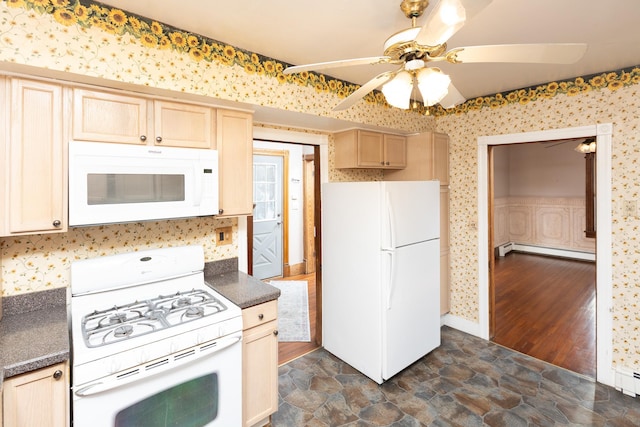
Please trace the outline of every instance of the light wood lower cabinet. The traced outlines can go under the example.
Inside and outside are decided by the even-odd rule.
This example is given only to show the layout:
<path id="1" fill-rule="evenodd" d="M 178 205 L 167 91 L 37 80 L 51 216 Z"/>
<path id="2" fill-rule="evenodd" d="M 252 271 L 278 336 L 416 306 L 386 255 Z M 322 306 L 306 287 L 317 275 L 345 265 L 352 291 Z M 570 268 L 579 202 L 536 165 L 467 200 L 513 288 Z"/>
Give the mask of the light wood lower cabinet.
<path id="1" fill-rule="evenodd" d="M 272 414 L 278 410 L 278 359 L 277 318 L 277 299 L 269 302 L 243 309 L 243 427 L 249 427 L 265 423 Z"/>
<path id="2" fill-rule="evenodd" d="M 68 364 L 61 363 L 27 373 L 5 380 L 3 387 L 3 415 L 4 427 L 67 427 L 69 385 L 68 376 Z"/>

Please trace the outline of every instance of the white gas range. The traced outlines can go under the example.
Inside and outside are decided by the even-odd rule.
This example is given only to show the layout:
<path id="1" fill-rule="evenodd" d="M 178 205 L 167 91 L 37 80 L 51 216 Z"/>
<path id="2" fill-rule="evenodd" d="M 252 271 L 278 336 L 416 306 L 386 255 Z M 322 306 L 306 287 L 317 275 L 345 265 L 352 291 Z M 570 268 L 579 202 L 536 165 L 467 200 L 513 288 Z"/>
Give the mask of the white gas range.
<path id="1" fill-rule="evenodd" d="M 73 262 L 71 269 L 71 318 L 73 421 L 75 426 L 171 426 L 241 426 L 241 361 L 242 318 L 240 309 L 204 283 L 204 256 L 201 246 L 185 246 L 108 256 Z"/>

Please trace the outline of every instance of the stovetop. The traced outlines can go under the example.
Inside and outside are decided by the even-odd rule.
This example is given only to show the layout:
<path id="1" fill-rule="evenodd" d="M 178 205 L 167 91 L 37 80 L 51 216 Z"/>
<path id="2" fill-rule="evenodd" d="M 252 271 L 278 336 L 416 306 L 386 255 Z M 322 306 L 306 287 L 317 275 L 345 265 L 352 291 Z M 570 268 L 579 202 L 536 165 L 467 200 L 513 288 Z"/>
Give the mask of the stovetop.
<path id="1" fill-rule="evenodd" d="M 201 343 L 241 331 L 242 327 L 241 309 L 204 282 L 204 256 L 202 246 L 185 246 L 142 251 L 95 258 L 71 263 L 71 327 L 73 368 L 77 371 L 81 364 L 88 371 L 104 370 L 110 372 L 119 367 L 140 363 L 150 358 L 161 357 Z"/>
<path id="2" fill-rule="evenodd" d="M 227 310 L 227 306 L 210 292 L 202 289 L 194 289 L 186 291 L 180 291 L 166 295 L 161 295 L 145 300 L 95 310 L 83 316 L 81 323 L 83 337 L 87 347 L 97 347 L 137 337 L 188 322 L 201 319 Z"/>

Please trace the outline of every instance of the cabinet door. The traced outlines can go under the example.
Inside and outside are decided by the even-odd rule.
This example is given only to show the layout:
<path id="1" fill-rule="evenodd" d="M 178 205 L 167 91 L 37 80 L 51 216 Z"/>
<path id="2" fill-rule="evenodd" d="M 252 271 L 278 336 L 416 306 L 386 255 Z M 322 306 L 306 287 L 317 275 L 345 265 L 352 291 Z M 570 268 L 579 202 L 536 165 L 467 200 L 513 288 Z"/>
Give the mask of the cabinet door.
<path id="1" fill-rule="evenodd" d="M 62 86 L 26 80 L 12 79 L 10 84 L 11 90 L 10 124 L 9 139 L 4 141 L 6 145 L 3 150 L 5 154 L 3 170 L 4 184 L 2 189 L 5 208 L 4 217 L 0 227 L 1 235 L 27 234 L 53 232 L 62 232 L 67 230 L 67 195 L 65 170 L 66 158 L 63 134 L 63 107 Z"/>
<path id="2" fill-rule="evenodd" d="M 406 138 L 402 136 L 384 134 L 384 163 L 385 167 L 396 168 L 405 168 L 407 163 L 406 154 L 407 150 L 406 143 Z"/>
<path id="3" fill-rule="evenodd" d="M 4 419 L 4 427 L 39 427 L 43 426 L 56 427 L 66 427 L 67 421 L 68 383 L 66 365 L 62 363 L 7 379 L 3 387 Z"/>
<path id="4" fill-rule="evenodd" d="M 214 117 L 213 116 L 215 110 L 211 108 L 202 106 L 162 101 L 154 101 L 154 143 L 158 145 L 178 147 L 197 148 L 209 149 L 214 147 L 215 135 Z"/>
<path id="5" fill-rule="evenodd" d="M 433 172 L 434 176 L 433 179 L 439 180 L 441 185 L 449 185 L 449 139 L 448 135 L 440 133 L 433 133 Z"/>
<path id="6" fill-rule="evenodd" d="M 225 110 L 217 110 L 217 136 L 216 141 L 218 153 L 219 171 L 219 199 L 220 215 L 226 216 L 251 215 L 253 210 L 253 148 L 252 125 L 252 115 L 248 113 Z"/>
<path id="7" fill-rule="evenodd" d="M 368 167 L 379 168 L 384 165 L 383 158 L 384 160 L 384 138 L 383 134 L 365 131 L 358 131 L 358 138 L 357 143 L 358 147 L 357 152 L 357 167 Z"/>
<path id="8" fill-rule="evenodd" d="M 91 141 L 136 144 L 145 144 L 148 137 L 148 124 L 147 103 L 146 99 L 101 92 L 97 92 L 80 89 L 74 89 L 73 114 L 73 139 Z"/>
<path id="9" fill-rule="evenodd" d="M 272 321 L 244 331 L 243 338 L 243 426 L 249 427 L 268 417 L 278 410 L 278 359 L 277 321 Z"/>

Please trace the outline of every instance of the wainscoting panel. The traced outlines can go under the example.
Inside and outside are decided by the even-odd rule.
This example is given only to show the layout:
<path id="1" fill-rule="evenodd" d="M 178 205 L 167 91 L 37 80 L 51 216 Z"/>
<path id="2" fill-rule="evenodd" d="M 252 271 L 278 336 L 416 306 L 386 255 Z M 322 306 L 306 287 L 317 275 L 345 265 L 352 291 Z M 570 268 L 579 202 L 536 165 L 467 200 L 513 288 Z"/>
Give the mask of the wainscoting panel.
<path id="1" fill-rule="evenodd" d="M 494 242 L 496 246 L 509 242 L 518 244 L 595 253 L 595 239 L 585 237 L 584 233 L 586 221 L 585 216 L 584 198 L 552 198 L 530 197 L 507 197 L 494 200 Z"/>

